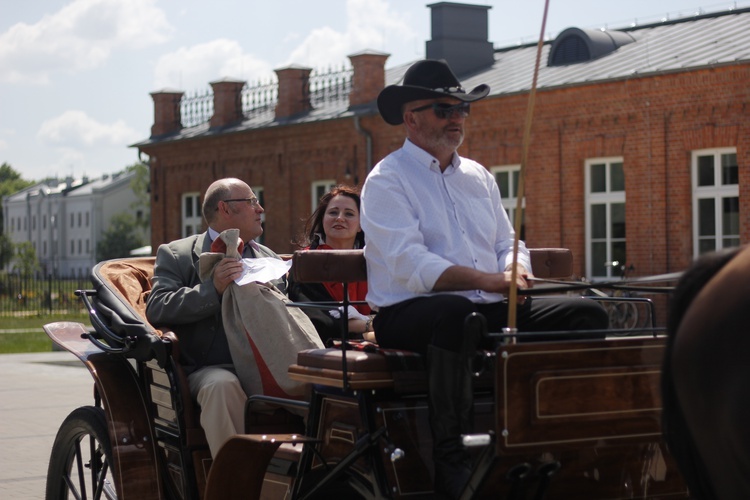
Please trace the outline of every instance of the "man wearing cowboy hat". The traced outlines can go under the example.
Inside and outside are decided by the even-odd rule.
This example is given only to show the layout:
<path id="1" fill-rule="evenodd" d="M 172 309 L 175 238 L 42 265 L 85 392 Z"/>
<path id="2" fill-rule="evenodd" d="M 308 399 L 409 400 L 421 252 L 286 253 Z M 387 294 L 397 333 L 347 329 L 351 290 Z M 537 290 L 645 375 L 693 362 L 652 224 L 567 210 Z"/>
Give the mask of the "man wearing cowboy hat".
<path id="1" fill-rule="evenodd" d="M 483 166 L 456 153 L 465 135 L 464 125 L 472 104 L 490 94 L 487 84 L 466 92 L 445 61 L 425 60 L 413 64 L 406 72 L 402 85 L 391 85 L 382 90 L 377 100 L 380 114 L 388 124 L 405 126 L 406 138 L 403 147 L 384 158 L 367 177 L 362 193 L 361 225 L 367 236 L 365 251 L 368 270 L 368 302 L 379 310 L 373 325 L 380 346 L 412 350 L 426 355 L 428 374 L 430 422 L 432 430 L 436 493 L 453 498 L 459 497 L 471 473 L 471 463 L 459 436 L 473 431 L 472 359 L 482 340 L 477 328 L 467 327 L 466 318 L 476 312 L 484 316 L 491 332 L 507 326 L 508 304 L 504 300 L 510 286 L 514 232 L 501 201 L 499 189 L 492 175 Z M 605 311 L 595 302 L 576 298 L 547 299 L 534 301 L 519 297 L 518 316 L 519 331 L 605 329 L 608 321 Z M 531 269 L 529 253 L 523 242 L 519 242 L 516 285 L 527 289 Z"/>

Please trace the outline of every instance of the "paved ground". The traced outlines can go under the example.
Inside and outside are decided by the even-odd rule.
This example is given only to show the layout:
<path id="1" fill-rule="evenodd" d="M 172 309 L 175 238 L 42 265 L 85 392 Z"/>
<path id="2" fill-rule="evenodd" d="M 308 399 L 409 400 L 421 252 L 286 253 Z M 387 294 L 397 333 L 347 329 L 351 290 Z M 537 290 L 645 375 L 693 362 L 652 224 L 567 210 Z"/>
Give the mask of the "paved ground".
<path id="1" fill-rule="evenodd" d="M 80 406 L 93 404 L 93 379 L 76 357 L 66 351 L 28 354 L 0 354 L 0 500 L 43 500 L 47 467 L 52 446 L 57 430 L 64 419 L 72 410 Z"/>

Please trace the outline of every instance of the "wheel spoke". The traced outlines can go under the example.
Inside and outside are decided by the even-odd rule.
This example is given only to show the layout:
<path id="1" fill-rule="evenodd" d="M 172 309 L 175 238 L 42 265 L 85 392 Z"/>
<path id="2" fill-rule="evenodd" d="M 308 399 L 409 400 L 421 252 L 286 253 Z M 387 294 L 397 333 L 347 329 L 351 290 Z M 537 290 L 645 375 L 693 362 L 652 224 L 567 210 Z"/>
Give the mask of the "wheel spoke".
<path id="1" fill-rule="evenodd" d="M 108 483 L 107 478 L 108 464 L 105 460 L 102 464 L 101 468 L 97 471 L 97 475 L 98 479 L 96 482 L 96 488 L 94 498 L 94 500 L 99 500 L 105 487 Z M 99 463 L 99 460 L 96 461 Z"/>
<path id="2" fill-rule="evenodd" d="M 76 441 L 75 446 L 75 457 L 77 470 L 79 479 L 78 483 L 80 487 L 80 495 L 76 495 L 76 500 L 84 500 L 87 498 L 86 491 L 86 480 L 81 450 L 80 441 Z"/>
<path id="3" fill-rule="evenodd" d="M 110 471 L 110 458 L 111 450 L 105 414 L 101 408 L 86 406 L 75 410 L 66 418 L 56 436 L 48 470 L 46 499 L 51 500 L 83 500 L 100 499 L 117 500 L 117 489 L 108 475 Z"/>

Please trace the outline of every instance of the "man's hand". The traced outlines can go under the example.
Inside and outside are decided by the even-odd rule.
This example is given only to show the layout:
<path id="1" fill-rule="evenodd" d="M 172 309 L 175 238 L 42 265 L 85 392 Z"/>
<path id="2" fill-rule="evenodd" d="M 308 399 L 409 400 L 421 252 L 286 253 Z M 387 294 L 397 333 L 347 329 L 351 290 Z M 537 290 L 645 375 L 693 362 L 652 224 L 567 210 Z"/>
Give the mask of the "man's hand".
<path id="1" fill-rule="evenodd" d="M 529 288 L 533 286 L 533 282 L 528 281 L 528 277 L 534 277 L 525 268 L 522 264 L 516 264 L 516 289 Z M 508 265 L 504 273 L 507 284 L 507 290 L 503 292 L 507 295 L 509 291 L 512 278 L 512 265 Z M 526 296 L 518 294 L 517 297 L 517 303 L 520 305 L 524 304 L 526 300 Z"/>
<path id="2" fill-rule="evenodd" d="M 219 295 L 223 295 L 224 292 L 229 285 L 231 283 L 241 276 L 243 272 L 243 265 L 241 261 L 233 258 L 224 258 L 219 262 L 214 270 L 213 277 L 213 283 Z"/>

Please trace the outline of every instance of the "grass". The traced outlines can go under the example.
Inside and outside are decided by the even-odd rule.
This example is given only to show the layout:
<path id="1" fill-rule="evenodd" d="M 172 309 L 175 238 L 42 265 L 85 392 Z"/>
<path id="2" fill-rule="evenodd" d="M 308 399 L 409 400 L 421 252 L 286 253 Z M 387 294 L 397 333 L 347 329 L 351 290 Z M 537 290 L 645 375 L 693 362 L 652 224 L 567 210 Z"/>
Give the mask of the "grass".
<path id="1" fill-rule="evenodd" d="M 0 317 L 0 354 L 15 353 L 51 352 L 53 343 L 42 329 L 44 324 L 60 321 L 70 321 L 83 323 L 89 325 L 89 319 L 87 314 L 46 314 L 42 315 Z"/>

